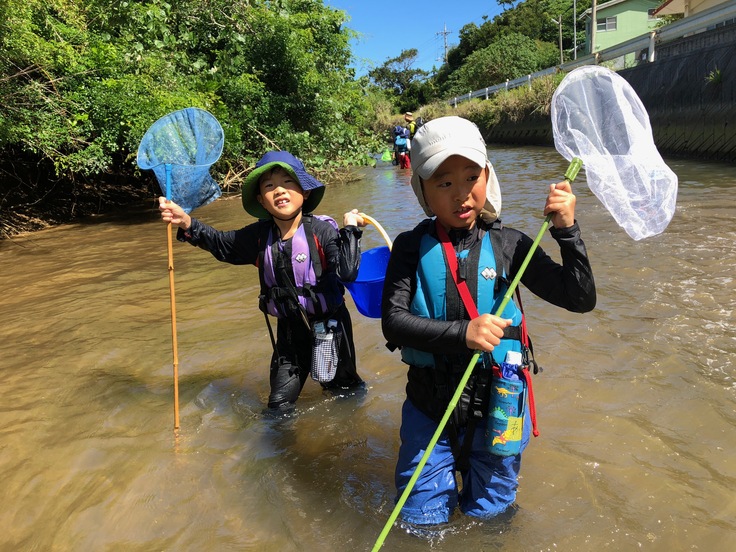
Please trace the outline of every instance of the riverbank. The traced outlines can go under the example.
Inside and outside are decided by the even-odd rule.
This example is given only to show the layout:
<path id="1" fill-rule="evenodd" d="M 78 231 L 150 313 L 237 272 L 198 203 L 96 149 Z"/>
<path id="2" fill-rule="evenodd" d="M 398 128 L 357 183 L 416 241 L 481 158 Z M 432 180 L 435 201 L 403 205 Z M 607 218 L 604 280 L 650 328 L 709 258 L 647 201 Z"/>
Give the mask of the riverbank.
<path id="1" fill-rule="evenodd" d="M 33 177 L 38 183 L 32 184 L 28 182 L 29 178 L 20 176 L 23 172 L 18 170 L 23 164 L 16 158 L 13 163 L 0 161 L 0 241 L 89 217 L 129 211 L 132 207 L 150 202 L 152 206 L 156 206 L 156 198 L 162 194 L 152 174 L 96 177 L 94 182 L 75 182 L 54 178 L 50 171 L 39 170 Z M 322 181 L 334 185 L 342 185 L 356 178 L 351 168 L 315 172 Z M 222 193 L 238 193 L 242 176 L 238 178 L 227 178 Z M 11 163 L 13 172 L 8 170 Z"/>
<path id="2" fill-rule="evenodd" d="M 134 179 L 101 179 L 95 183 L 87 182 L 73 182 L 49 179 L 45 185 L 27 183 L 15 178 L 8 178 L 8 173 L 5 169 L 0 185 L 0 196 L 2 200 L 0 211 L 0 240 L 10 239 L 16 236 L 71 222 L 90 216 L 113 213 L 155 198 L 156 194 L 148 180 Z"/>
<path id="3" fill-rule="evenodd" d="M 732 54 L 736 41 L 736 31 L 733 25 L 682 39 L 657 48 L 657 62 L 620 70 L 619 74 L 630 83 L 648 111 L 655 143 L 662 154 L 672 157 L 736 163 L 736 58 Z M 96 177 L 94 182 L 65 181 L 56 177 L 52 167 L 40 167 L 36 160 L 10 152 L 0 163 L 0 240 L 89 216 L 110 213 L 156 197 L 159 188 L 151 176 L 141 177 L 134 174 Z M 561 75 L 543 77 L 532 82 L 532 86 L 512 90 L 505 94 L 497 94 L 486 100 L 476 99 L 461 103 L 454 108 L 443 102 L 423 107 L 419 110 L 426 121 L 448 114 L 460 115 L 477 122 L 488 144 L 554 145 L 548 104 Z M 346 177 L 340 174 L 328 174 L 325 182 L 344 181 Z"/>

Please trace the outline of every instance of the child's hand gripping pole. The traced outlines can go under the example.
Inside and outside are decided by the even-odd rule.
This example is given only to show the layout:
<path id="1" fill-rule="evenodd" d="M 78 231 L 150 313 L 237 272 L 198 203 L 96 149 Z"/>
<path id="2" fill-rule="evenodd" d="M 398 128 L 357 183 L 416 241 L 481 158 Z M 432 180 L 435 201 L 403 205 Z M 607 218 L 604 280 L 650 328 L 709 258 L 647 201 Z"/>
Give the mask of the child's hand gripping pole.
<path id="1" fill-rule="evenodd" d="M 173 365 L 174 393 L 174 428 L 175 432 L 179 430 L 180 425 L 179 416 L 179 400 L 178 377 L 178 351 L 176 321 L 175 287 L 174 282 L 174 267 L 173 256 L 172 233 L 172 224 L 170 221 L 167 226 L 168 254 L 168 267 L 170 291 L 171 315 L 172 339 Z M 172 169 L 171 164 L 165 164 L 166 180 L 166 198 L 167 202 L 171 202 L 171 173 Z"/>
<path id="2" fill-rule="evenodd" d="M 384 541 L 405 503 L 431 453 L 439 439 L 463 392 L 482 351 L 475 351 L 456 389 L 440 422 L 414 472 L 377 540 L 371 552 L 377 552 L 382 546 Z M 516 276 L 511 283 L 504 297 L 495 314 L 500 317 L 517 286 L 538 245 L 549 226 L 553 215 L 548 214 Z M 582 165 L 582 160 L 578 158 L 573 158 L 564 176 L 565 180 L 571 183 L 576 177 Z"/>

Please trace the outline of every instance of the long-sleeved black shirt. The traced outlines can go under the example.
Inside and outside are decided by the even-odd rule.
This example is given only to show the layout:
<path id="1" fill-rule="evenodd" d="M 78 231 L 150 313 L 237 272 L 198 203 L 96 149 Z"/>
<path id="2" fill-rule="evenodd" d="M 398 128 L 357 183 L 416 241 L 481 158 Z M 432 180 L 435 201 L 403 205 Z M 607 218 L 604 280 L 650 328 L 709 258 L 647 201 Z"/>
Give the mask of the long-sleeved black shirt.
<path id="1" fill-rule="evenodd" d="M 357 276 L 360 262 L 360 239 L 363 231 L 354 226 L 348 226 L 337 232 L 332 224 L 316 217 L 312 217 L 312 232 L 324 255 L 322 271 L 317 283 L 317 290 L 324 295 L 330 309 L 337 308 L 344 303 L 345 290 L 341 282 L 353 282 Z M 198 220 L 193 218 L 190 228 L 185 231 L 180 229 L 177 235 L 178 240 L 188 242 L 210 252 L 217 260 L 237 265 L 249 264 L 259 266 L 264 251 L 268 242 L 269 231 L 274 230 L 274 242 L 279 239 L 278 229 L 271 220 L 261 220 L 237 230 L 220 231 Z M 280 241 L 284 272 L 291 281 L 291 285 L 296 286 L 292 265 L 292 239 Z"/>
<path id="2" fill-rule="evenodd" d="M 269 231 L 273 228 L 276 238 L 279 232 L 271 220 L 261 220 L 237 230 L 220 231 L 192 217 L 191 227 L 185 231 L 179 228 L 176 239 L 188 242 L 209 252 L 218 260 L 236 265 L 256 264 L 266 245 Z M 360 261 L 360 250 L 359 241 L 363 231 L 354 226 L 347 226 L 336 233 L 332 224 L 314 217 L 312 224 L 313 232 L 323 250 L 327 266 L 322 268 L 325 273 L 334 273 L 341 281 L 352 282 L 356 278 Z M 291 254 L 291 239 L 283 241 L 285 257 L 290 264 Z M 287 272 L 292 274 L 290 265 Z"/>
<path id="3" fill-rule="evenodd" d="M 436 237 L 434 220 L 425 220 L 413 230 L 399 235 L 394 242 L 387 270 L 382 299 L 382 328 L 385 337 L 391 345 L 408 347 L 442 356 L 445 369 L 439 372 L 420 366 L 409 366 L 406 393 L 413 404 L 431 418 L 439 421 L 449 402 L 452 391 L 459 381 L 460 371 L 467 366 L 474 353 L 466 345 L 466 335 L 469 319 L 455 285 L 448 286 L 446 320 L 426 318 L 413 314 L 410 310 L 411 302 L 417 290 L 417 270 L 421 240 L 428 232 Z M 594 308 L 596 301 L 595 286 L 590 265 L 577 223 L 566 229 L 552 229 L 551 233 L 560 246 L 562 265 L 558 264 L 541 249 L 537 247 L 520 281 L 536 295 L 553 304 L 574 312 L 587 312 Z M 494 252 L 498 265 L 495 271 L 500 275 L 505 273 L 509 281 L 514 279 L 533 243 L 532 239 L 517 230 L 501 227 L 502 252 Z M 490 227 L 481 221 L 470 231 L 453 231 L 448 234 L 457 252 L 477 247 Z M 471 378 L 459 403 L 467 406 L 468 395 L 474 385 Z M 471 295 L 478 291 L 471 289 Z"/>
<path id="4" fill-rule="evenodd" d="M 421 237 L 428 232 L 434 233 L 434 220 L 425 220 L 411 231 L 400 234 L 394 242 L 385 280 L 382 302 L 382 328 L 385 337 L 391 344 L 410 347 L 436 354 L 473 354 L 466 346 L 465 337 L 469 320 L 466 313 L 462 319 L 443 321 L 420 317 L 410 312 L 410 305 L 417 288 L 416 275 Z M 550 303 L 573 312 L 587 312 L 595 308 L 596 294 L 592 271 L 578 226 L 576 222 L 572 227 L 564 229 L 551 228 L 551 234 L 560 246 L 562 265 L 550 258 L 541 248 L 537 248 L 520 281 L 532 292 Z M 502 227 L 502 260 L 508 280 L 514 279 L 533 242 L 528 236 L 512 228 Z M 473 243 L 482 240 L 488 227 L 480 221 L 471 231 L 463 235 L 452 231 L 449 236 L 457 249 L 461 242 L 463 248 L 471 248 Z M 448 294 L 457 293 L 457 289 L 449 289 Z"/>

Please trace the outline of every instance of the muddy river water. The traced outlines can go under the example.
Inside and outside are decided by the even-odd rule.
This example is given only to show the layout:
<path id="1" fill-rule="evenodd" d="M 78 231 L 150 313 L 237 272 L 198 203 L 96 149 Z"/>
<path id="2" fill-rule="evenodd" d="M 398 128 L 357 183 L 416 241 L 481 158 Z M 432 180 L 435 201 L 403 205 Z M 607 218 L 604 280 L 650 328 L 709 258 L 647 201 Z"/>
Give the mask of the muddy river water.
<path id="1" fill-rule="evenodd" d="M 0 517 L 0 550 L 249 550 L 262 552 L 370 550 L 394 507 L 393 473 L 406 374 L 397 354 L 386 350 L 378 320 L 362 317 L 348 298 L 355 325 L 360 373 L 368 384 L 365 395 L 338 398 L 324 395 L 317 384 L 308 380 L 294 418 L 275 420 L 261 415 L 268 393 L 269 338 L 262 313 L 257 309 L 258 278 L 255 268 L 225 265 L 187 244 L 174 243 L 181 426 L 177 439 L 173 432 L 172 348 L 165 226 L 151 203 L 124 216 L 100 217 L 0 242 L 0 471 L 4 496 Z M 534 379 L 540 434 L 524 454 L 516 514 L 510 519 L 483 523 L 458 515 L 443 529 L 421 539 L 394 526 L 383 550 L 489 551 L 736 550 L 736 334 L 734 330 L 736 299 L 736 166 L 668 159 L 680 180 L 676 215 L 663 235 L 636 242 L 623 232 L 579 177 L 577 214 L 591 258 L 598 289 L 598 308 L 586 315 L 568 313 L 523 294 L 538 361 L 546 370 Z M 559 180 L 567 164 L 552 148 L 491 148 L 490 153 L 504 190 L 503 222 L 534 236 L 541 224 L 546 184 Z M 383 165 L 359 171 L 359 180 L 329 188 L 318 212 L 336 216 L 355 206 L 376 218 L 393 237 L 422 218 L 405 170 Z M 221 229 L 234 229 L 252 221 L 237 198 L 219 200 L 193 214 Z M 366 228 L 363 249 L 383 245 L 379 232 Z M 558 256 L 548 235 L 541 247 Z"/>

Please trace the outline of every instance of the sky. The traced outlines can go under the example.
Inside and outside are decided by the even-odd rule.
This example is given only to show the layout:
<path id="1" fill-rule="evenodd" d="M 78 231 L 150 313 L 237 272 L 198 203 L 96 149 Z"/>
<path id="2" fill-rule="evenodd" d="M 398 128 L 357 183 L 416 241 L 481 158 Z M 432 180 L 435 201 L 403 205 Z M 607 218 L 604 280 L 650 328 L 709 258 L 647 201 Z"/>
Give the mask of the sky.
<path id="1" fill-rule="evenodd" d="M 448 49 L 459 44 L 458 32 L 468 23 L 474 23 L 479 26 L 484 22 L 483 16 L 487 15 L 490 21 L 503 10 L 495 0 L 324 0 L 324 4 L 347 12 L 350 19 L 345 25 L 362 35 L 351 43 L 357 77 L 364 75 L 371 69 L 382 65 L 389 59 L 399 56 L 402 50 L 416 48 L 418 52 L 415 68 L 431 71 L 434 65 L 438 68 L 442 65 L 445 53 L 445 39 Z"/>

